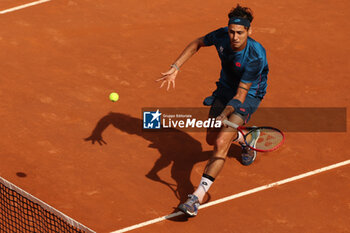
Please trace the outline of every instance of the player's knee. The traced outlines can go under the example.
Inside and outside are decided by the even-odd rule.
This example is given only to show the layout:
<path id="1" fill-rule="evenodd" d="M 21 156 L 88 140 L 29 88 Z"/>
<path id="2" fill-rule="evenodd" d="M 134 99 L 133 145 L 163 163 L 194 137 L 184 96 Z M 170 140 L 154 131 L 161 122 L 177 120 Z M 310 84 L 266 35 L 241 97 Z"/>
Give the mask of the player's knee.
<path id="1" fill-rule="evenodd" d="M 223 137 L 218 137 L 215 141 L 215 146 L 216 146 L 218 150 L 223 150 L 221 149 L 227 148 L 228 144 L 229 143 L 227 139 Z"/>
<path id="2" fill-rule="evenodd" d="M 216 146 L 218 151 L 223 150 L 227 150 L 230 146 L 230 145 L 236 137 L 238 135 L 235 133 L 232 135 L 221 135 L 218 137 L 217 138 L 215 142 L 215 146 Z"/>

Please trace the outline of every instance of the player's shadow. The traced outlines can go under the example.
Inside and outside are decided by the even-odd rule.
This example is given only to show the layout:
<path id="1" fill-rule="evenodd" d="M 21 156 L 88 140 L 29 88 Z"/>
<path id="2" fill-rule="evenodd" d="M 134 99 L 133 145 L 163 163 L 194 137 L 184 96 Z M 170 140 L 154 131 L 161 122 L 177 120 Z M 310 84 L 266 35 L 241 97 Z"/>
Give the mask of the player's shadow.
<path id="1" fill-rule="evenodd" d="M 147 174 L 146 177 L 154 181 L 164 184 L 170 188 L 181 204 L 187 199 L 187 195 L 194 191 L 194 186 L 191 181 L 190 178 L 192 170 L 195 164 L 209 159 L 213 151 L 203 151 L 202 148 L 201 143 L 185 132 L 175 129 L 167 129 L 166 132 L 159 130 L 147 131 L 142 129 L 143 120 L 124 114 L 111 112 L 99 120 L 91 135 L 87 138 L 84 139 L 93 143 L 97 142 L 101 145 L 106 143 L 103 139 L 102 134 L 105 129 L 110 125 L 124 132 L 137 135 L 151 142 L 149 146 L 158 150 L 160 154 L 160 156 Z M 171 177 L 175 180 L 176 184 L 169 183 L 161 179 L 158 175 L 159 171 L 171 165 Z M 236 146 L 231 147 L 229 155 L 238 154 Z M 210 196 L 209 196 L 206 201 L 210 201 Z"/>

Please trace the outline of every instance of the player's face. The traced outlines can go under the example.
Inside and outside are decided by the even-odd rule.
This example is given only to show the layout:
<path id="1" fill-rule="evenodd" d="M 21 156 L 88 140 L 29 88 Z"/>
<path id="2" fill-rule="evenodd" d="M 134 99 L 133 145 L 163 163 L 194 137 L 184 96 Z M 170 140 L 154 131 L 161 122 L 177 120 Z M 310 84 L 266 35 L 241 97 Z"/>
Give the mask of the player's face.
<path id="1" fill-rule="evenodd" d="M 247 43 L 247 39 L 248 37 L 251 33 L 250 28 L 248 31 L 243 25 L 231 24 L 228 27 L 228 31 L 230 39 L 231 47 L 234 51 L 239 51 L 245 48 L 245 47 Z"/>

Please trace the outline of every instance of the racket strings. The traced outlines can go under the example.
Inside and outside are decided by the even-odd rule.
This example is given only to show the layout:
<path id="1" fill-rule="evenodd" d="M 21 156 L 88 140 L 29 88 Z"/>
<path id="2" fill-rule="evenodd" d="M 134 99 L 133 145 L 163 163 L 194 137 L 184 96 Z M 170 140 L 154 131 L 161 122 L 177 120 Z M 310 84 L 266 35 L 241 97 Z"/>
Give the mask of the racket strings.
<path id="1" fill-rule="evenodd" d="M 257 131 L 259 131 L 260 135 L 255 143 L 251 143 L 250 145 L 255 148 L 259 150 L 269 150 L 274 149 L 278 147 L 282 144 L 284 137 L 282 133 L 276 129 L 272 128 L 259 128 L 252 130 L 247 134 L 249 134 L 253 137 L 257 135 Z"/>

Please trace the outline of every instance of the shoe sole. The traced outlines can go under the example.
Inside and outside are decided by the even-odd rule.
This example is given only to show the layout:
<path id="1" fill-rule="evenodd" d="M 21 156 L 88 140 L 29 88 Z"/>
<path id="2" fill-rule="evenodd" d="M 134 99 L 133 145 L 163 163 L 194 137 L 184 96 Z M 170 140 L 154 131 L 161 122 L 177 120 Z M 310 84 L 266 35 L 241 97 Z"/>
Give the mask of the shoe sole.
<path id="1" fill-rule="evenodd" d="M 187 210 L 185 205 L 183 204 L 182 204 L 178 206 L 178 209 L 185 214 L 190 217 L 194 217 L 198 214 L 196 213 L 192 213 Z"/>
<path id="2" fill-rule="evenodd" d="M 255 147 L 258 140 L 260 136 L 260 130 L 258 130 L 254 132 L 257 132 L 257 136 L 256 137 L 252 142 L 253 142 L 253 146 L 251 147 Z"/>
<path id="3" fill-rule="evenodd" d="M 260 136 L 260 131 L 258 130 L 256 131 L 258 135 L 257 135 L 255 139 L 252 140 L 252 147 L 255 147 L 258 140 Z M 243 160 L 242 163 L 243 165 L 248 166 L 250 165 L 255 161 L 257 152 L 254 150 L 254 156 L 252 160 L 250 161 L 252 162 L 247 163 L 243 163 Z"/>

